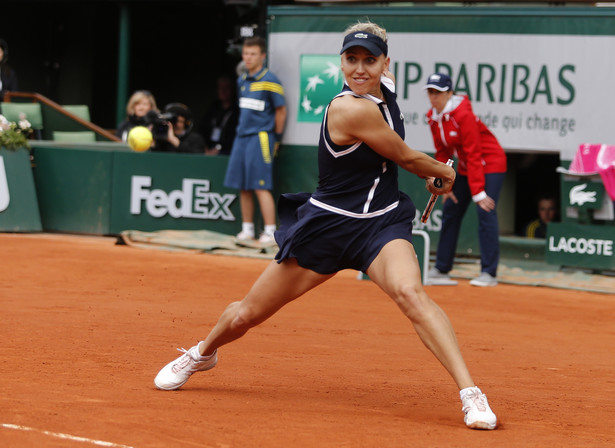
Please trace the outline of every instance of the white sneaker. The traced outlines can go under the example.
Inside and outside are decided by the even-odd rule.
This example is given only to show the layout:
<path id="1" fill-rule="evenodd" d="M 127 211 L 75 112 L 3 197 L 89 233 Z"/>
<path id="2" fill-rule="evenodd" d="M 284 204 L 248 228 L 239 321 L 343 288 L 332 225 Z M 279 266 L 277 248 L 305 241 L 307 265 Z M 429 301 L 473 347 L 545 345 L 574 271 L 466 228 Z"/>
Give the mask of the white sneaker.
<path id="1" fill-rule="evenodd" d="M 486 397 L 478 387 L 472 387 L 465 395 L 462 401 L 462 410 L 465 414 L 464 421 L 467 427 L 474 429 L 479 429 L 492 430 L 496 428 L 497 424 L 497 418 L 490 408 Z"/>
<path id="2" fill-rule="evenodd" d="M 258 240 L 261 245 L 264 246 L 272 246 L 276 244 L 276 243 L 275 239 L 273 235 L 268 233 L 262 233 Z"/>
<path id="3" fill-rule="evenodd" d="M 212 354 L 206 357 L 199 356 L 198 345 L 188 350 L 183 349 L 177 349 L 185 354 L 171 362 L 161 369 L 154 381 L 157 388 L 163 390 L 176 390 L 186 383 L 192 374 L 198 371 L 205 371 L 213 368 L 217 363 L 217 350 Z"/>
<path id="4" fill-rule="evenodd" d="M 247 232 L 241 231 L 240 233 L 235 236 L 236 240 L 241 241 L 252 241 L 255 239 L 254 234 L 252 234 Z"/>
<path id="5" fill-rule="evenodd" d="M 441 273 L 438 269 L 434 267 L 428 271 L 426 285 L 457 285 L 458 283 L 457 281 L 452 279 L 448 273 Z"/>
<path id="6" fill-rule="evenodd" d="M 485 287 L 496 286 L 498 283 L 497 279 L 486 272 L 482 272 L 478 277 L 470 281 L 470 284 L 474 286 Z"/>

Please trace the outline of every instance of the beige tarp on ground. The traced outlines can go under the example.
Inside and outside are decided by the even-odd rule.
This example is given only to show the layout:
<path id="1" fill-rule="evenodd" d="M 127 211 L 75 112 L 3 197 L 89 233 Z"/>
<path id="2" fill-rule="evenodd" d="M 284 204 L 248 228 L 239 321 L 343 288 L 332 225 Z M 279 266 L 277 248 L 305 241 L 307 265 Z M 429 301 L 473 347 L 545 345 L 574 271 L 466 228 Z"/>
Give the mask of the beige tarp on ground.
<path id="1" fill-rule="evenodd" d="M 128 230 L 121 233 L 120 240 L 127 245 L 144 248 L 177 251 L 189 251 L 267 259 L 273 259 L 278 247 L 262 247 L 256 242 L 249 247 L 236 244 L 234 236 L 204 230 L 196 231 L 186 231 L 166 230 L 151 232 Z M 557 266 L 551 266 L 544 263 L 529 263 L 511 259 L 501 259 L 498 274 L 498 280 L 502 283 L 541 286 L 615 294 L 615 277 L 604 275 L 594 275 L 580 271 L 560 271 Z M 456 263 L 451 275 L 453 278 L 468 279 L 476 277 L 480 272 L 480 265 L 477 259 Z M 493 289 L 496 297 L 498 289 Z"/>
<path id="2" fill-rule="evenodd" d="M 502 259 L 499 264 L 497 277 L 499 282 L 510 284 L 529 285 L 605 293 L 615 294 L 615 277 L 606 275 L 596 275 L 580 271 L 570 270 L 560 271 L 557 266 L 548 265 L 544 263 L 536 263 L 532 265 L 528 263 L 520 263 L 516 260 L 508 259 Z M 470 279 L 477 277 L 480 272 L 480 262 L 457 264 L 451 272 L 451 277 Z M 496 289 L 493 297 L 497 297 Z"/>
<path id="3" fill-rule="evenodd" d="M 262 247 L 256 242 L 248 246 L 247 244 L 238 245 L 234 237 L 220 233 L 203 230 L 193 231 L 164 230 L 151 232 L 147 232 L 132 230 L 126 230 L 121 233 L 120 237 L 121 241 L 128 245 L 137 247 L 175 251 L 184 251 L 201 252 L 259 258 L 272 259 L 277 251 L 277 247 Z"/>

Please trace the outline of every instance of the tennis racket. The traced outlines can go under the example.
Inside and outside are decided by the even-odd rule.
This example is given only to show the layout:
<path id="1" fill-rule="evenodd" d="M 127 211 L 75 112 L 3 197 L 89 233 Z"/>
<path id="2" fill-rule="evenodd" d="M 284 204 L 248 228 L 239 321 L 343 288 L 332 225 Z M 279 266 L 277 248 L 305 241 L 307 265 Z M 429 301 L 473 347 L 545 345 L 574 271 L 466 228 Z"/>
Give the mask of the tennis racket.
<path id="1" fill-rule="evenodd" d="M 426 223 L 431 213 L 439 195 L 434 194 L 432 193 L 430 198 L 427 204 L 421 217 L 421 222 Z M 442 187 L 442 178 L 436 178 L 433 183 L 435 187 L 440 188 Z M 453 166 L 454 161 L 450 158 L 445 165 Z"/>

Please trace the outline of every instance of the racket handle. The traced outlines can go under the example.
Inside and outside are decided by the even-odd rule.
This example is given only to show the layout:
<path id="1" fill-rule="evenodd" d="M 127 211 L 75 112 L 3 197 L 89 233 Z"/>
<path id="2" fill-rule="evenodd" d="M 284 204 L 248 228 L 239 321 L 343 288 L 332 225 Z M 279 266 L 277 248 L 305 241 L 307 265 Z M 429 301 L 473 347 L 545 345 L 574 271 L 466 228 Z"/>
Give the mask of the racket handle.
<path id="1" fill-rule="evenodd" d="M 434 207 L 438 197 L 439 196 L 435 194 L 431 194 L 430 198 L 427 204 L 421 217 L 421 222 L 426 223 Z M 443 184 L 442 178 L 435 178 L 433 183 L 436 188 L 441 188 Z M 452 166 L 454 162 L 451 158 L 446 163 L 446 165 Z"/>
<path id="2" fill-rule="evenodd" d="M 424 211 L 421 217 L 421 221 L 422 223 L 426 223 L 429 217 L 437 199 L 437 195 L 433 194 L 432 194 Z"/>

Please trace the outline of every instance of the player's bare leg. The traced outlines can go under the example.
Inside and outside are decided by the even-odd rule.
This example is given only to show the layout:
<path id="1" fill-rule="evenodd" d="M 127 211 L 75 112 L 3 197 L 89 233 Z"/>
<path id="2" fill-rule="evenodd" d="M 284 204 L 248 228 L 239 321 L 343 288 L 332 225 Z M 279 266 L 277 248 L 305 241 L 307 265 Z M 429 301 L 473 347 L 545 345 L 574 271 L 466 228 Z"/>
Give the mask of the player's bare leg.
<path id="1" fill-rule="evenodd" d="M 154 381 L 157 388 L 164 390 L 175 390 L 180 388 L 190 377 L 195 372 L 208 370 L 216 366 L 218 348 L 241 337 L 251 328 L 263 322 L 286 304 L 335 275 L 322 275 L 299 266 L 295 259 L 288 259 L 279 264 L 273 260 L 254 284 L 244 299 L 239 302 L 234 302 L 228 305 L 205 340 L 188 350 L 181 350 L 184 354 L 161 369 Z"/>
<path id="2" fill-rule="evenodd" d="M 370 278 L 394 300 L 402 311 L 411 321 L 423 343 L 430 349 L 451 375 L 460 389 L 474 385 L 473 381 L 462 357 L 454 331 L 447 316 L 437 304 L 428 297 L 421 284 L 420 270 L 413 246 L 405 240 L 394 240 L 384 247 L 369 268 L 367 272 Z"/>
<path id="3" fill-rule="evenodd" d="M 242 301 L 231 303 L 222 314 L 215 326 L 200 346 L 200 355 L 210 354 L 219 347 L 241 337 L 251 328 L 265 321 L 286 304 L 301 296 L 306 292 L 330 278 L 335 274 L 323 275 L 299 266 L 294 258 L 283 261 L 280 265 L 274 261 L 270 264 L 256 281 L 247 295 Z"/>
<path id="4" fill-rule="evenodd" d="M 486 397 L 474 384 L 461 353 L 456 336 L 449 319 L 442 309 L 428 296 L 422 286 L 419 266 L 413 246 L 405 240 L 394 240 L 385 246 L 366 272 L 370 278 L 394 300 L 405 315 L 409 318 L 422 341 L 433 353 L 453 378 L 460 390 L 466 425 L 474 429 L 495 429 L 498 420 L 489 407 Z"/>

